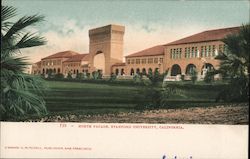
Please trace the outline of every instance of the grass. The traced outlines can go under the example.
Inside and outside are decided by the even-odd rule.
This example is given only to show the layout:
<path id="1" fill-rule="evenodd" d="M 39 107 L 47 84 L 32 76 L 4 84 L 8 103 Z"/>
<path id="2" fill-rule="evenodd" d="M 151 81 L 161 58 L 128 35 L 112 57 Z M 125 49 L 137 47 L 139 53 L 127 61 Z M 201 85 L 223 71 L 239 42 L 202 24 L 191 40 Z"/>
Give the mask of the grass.
<path id="1" fill-rule="evenodd" d="M 116 86 L 111 86 L 107 84 L 80 83 L 78 82 L 65 82 L 47 81 L 48 90 L 46 90 L 46 94 L 45 99 L 47 108 L 50 112 L 54 112 L 73 111 L 87 109 L 102 109 L 106 108 L 119 109 L 127 109 L 134 108 L 137 103 L 140 102 L 138 99 L 140 95 L 137 93 L 138 87 L 120 86 L 114 85 Z"/>
<path id="2" fill-rule="evenodd" d="M 48 109 L 51 114 L 64 113 L 70 112 L 76 114 L 76 113 L 91 114 L 103 114 L 111 112 L 112 113 L 120 112 L 133 111 L 136 106 L 141 103 L 145 102 L 143 96 L 140 92 L 142 86 L 130 86 L 95 83 L 68 82 L 63 81 L 46 81 L 48 88 L 45 92 L 45 97 L 46 105 Z M 186 86 L 190 83 L 168 83 L 171 85 L 178 85 L 175 90 L 176 93 L 170 96 L 168 108 L 183 108 L 197 106 L 211 106 L 215 105 L 214 101 L 219 91 L 223 85 L 219 84 L 204 86 L 204 88 L 200 82 L 197 86 Z"/>

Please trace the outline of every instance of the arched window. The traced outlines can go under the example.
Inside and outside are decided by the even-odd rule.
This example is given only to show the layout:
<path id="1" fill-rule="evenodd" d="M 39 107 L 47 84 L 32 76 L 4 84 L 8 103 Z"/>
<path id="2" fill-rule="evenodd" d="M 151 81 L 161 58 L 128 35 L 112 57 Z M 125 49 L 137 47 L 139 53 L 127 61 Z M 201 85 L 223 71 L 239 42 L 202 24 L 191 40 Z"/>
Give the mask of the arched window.
<path id="1" fill-rule="evenodd" d="M 115 71 L 115 74 L 118 75 L 119 73 L 119 71 L 118 67 Z"/>
<path id="2" fill-rule="evenodd" d="M 148 71 L 148 73 L 152 73 L 152 68 L 149 68 Z"/>
<path id="3" fill-rule="evenodd" d="M 202 76 L 205 72 L 214 70 L 214 69 L 213 65 L 209 63 L 205 63 L 202 68 L 201 70 L 201 74 Z"/>
<path id="4" fill-rule="evenodd" d="M 140 73 L 140 69 L 138 67 L 136 70 L 137 75 L 138 74 Z"/>
<path id="5" fill-rule="evenodd" d="M 155 68 L 155 72 L 159 72 L 159 68 Z"/>
<path id="6" fill-rule="evenodd" d="M 74 68 L 73 74 L 77 73 L 76 72 Z"/>
<path id="7" fill-rule="evenodd" d="M 171 76 L 177 76 L 175 75 L 181 74 L 181 69 L 179 65 L 178 64 L 174 64 L 171 69 Z"/>
<path id="8" fill-rule="evenodd" d="M 194 71 L 196 70 L 196 66 L 194 64 L 190 64 L 188 65 L 187 65 L 186 69 L 186 73 L 187 75 L 191 75 L 193 72 Z"/>
<path id="9" fill-rule="evenodd" d="M 130 75 L 134 75 L 134 70 L 135 69 L 131 68 Z"/>
<path id="10" fill-rule="evenodd" d="M 145 73 L 147 73 L 145 68 L 142 69 L 142 74 L 145 75 L 147 74 Z"/>
<path id="11" fill-rule="evenodd" d="M 124 69 L 122 67 L 121 71 L 121 75 L 124 75 Z"/>
<path id="12" fill-rule="evenodd" d="M 57 72 L 60 73 L 60 68 L 59 69 L 58 67 Z"/>
<path id="13" fill-rule="evenodd" d="M 45 74 L 45 69 L 43 69 L 42 73 Z"/>
<path id="14" fill-rule="evenodd" d="M 78 68 L 76 72 L 77 72 L 78 75 L 79 72 Z"/>

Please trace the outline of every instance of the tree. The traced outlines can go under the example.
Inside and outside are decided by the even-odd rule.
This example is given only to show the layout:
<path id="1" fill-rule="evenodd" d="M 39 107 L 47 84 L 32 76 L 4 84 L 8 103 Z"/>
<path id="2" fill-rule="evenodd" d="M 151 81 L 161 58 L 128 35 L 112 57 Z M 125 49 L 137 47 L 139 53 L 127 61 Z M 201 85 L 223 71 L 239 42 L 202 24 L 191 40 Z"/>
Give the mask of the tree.
<path id="1" fill-rule="evenodd" d="M 32 113 L 41 114 L 47 113 L 45 102 L 42 97 L 43 80 L 39 76 L 34 76 L 24 73 L 24 69 L 25 70 L 29 64 L 26 57 L 21 57 L 21 49 L 33 47 L 43 45 L 46 43 L 43 37 L 38 36 L 33 33 L 27 32 L 25 30 L 28 26 L 34 25 L 43 20 L 45 17 L 37 15 L 29 16 L 25 16 L 14 22 L 8 21 L 17 15 L 16 8 L 7 6 L 1 6 L 1 17 L 2 21 L 1 26 L 1 87 L 1 93 L 0 116 L 1 120 L 9 120 L 7 119 L 18 117 Z"/>
<path id="2" fill-rule="evenodd" d="M 249 75 L 250 71 L 249 66 L 250 44 L 250 26 L 248 23 L 247 25 L 243 25 L 240 29 L 239 33 L 235 34 L 228 35 L 223 41 L 224 42 L 226 47 L 226 51 L 224 52 L 220 52 L 220 54 L 215 58 L 221 60 L 220 67 L 219 69 L 215 71 L 216 75 L 218 73 L 222 75 L 223 79 L 227 80 L 229 84 L 229 86 L 222 91 L 219 98 L 221 98 L 228 101 L 247 101 L 249 97 L 248 98 L 249 92 L 248 93 L 249 85 Z"/>

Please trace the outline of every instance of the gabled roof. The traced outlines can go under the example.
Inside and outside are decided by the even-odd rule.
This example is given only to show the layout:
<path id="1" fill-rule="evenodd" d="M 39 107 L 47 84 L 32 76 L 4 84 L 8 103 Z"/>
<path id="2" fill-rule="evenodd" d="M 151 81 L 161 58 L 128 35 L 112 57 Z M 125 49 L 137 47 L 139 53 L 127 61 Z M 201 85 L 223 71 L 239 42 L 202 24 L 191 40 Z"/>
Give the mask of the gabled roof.
<path id="1" fill-rule="evenodd" d="M 89 59 L 89 54 L 87 53 L 85 54 L 80 54 L 72 56 L 68 59 L 63 62 L 73 62 L 88 61 Z"/>
<path id="2" fill-rule="evenodd" d="M 47 59 L 58 58 L 69 58 L 73 56 L 74 55 L 78 55 L 79 53 L 72 51 L 68 50 L 68 51 L 59 52 L 52 55 L 46 57 L 41 60 Z"/>
<path id="3" fill-rule="evenodd" d="M 164 46 L 162 45 L 159 45 L 152 47 L 138 52 L 131 54 L 125 57 L 138 57 L 147 56 L 151 56 L 164 55 Z"/>
<path id="4" fill-rule="evenodd" d="M 232 27 L 230 28 L 226 28 L 211 30 L 206 31 L 183 38 L 179 40 L 166 44 L 165 45 L 165 46 L 174 45 L 182 44 L 195 43 L 200 42 L 215 41 L 224 39 L 227 35 L 237 33 L 240 31 L 240 27 Z"/>

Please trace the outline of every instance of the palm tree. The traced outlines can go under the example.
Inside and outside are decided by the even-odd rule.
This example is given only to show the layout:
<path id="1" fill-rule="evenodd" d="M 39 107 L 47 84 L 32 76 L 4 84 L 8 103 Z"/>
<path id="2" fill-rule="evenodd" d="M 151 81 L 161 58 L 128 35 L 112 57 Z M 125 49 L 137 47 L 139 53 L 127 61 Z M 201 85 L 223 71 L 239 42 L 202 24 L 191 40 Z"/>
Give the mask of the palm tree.
<path id="1" fill-rule="evenodd" d="M 37 23 L 43 21 L 44 17 L 37 15 L 29 16 L 25 16 L 14 22 L 8 21 L 12 18 L 16 16 L 16 8 L 8 6 L 2 6 L 1 11 L 1 17 L 2 21 L 1 26 L 1 92 L 0 115 L 0 120 L 7 120 L 18 117 L 26 115 L 35 113 L 40 115 L 47 112 L 46 110 L 45 103 L 42 97 L 43 82 L 41 78 L 24 73 L 24 69 L 25 70 L 29 64 L 27 61 L 27 57 L 21 57 L 21 49 L 43 45 L 47 42 L 43 38 L 26 31 L 24 30 L 28 27 Z"/>
<path id="2" fill-rule="evenodd" d="M 220 54 L 215 58 L 221 60 L 220 67 L 216 72 L 216 73 L 220 73 L 224 79 L 228 80 L 229 84 L 227 88 L 221 93 L 226 100 L 233 101 L 244 101 L 248 100 L 249 76 L 250 70 L 249 66 L 250 46 L 250 26 L 249 24 L 247 25 L 243 25 L 240 30 L 238 34 L 232 34 L 227 36 L 223 41 L 225 43 L 226 47 L 226 51 L 224 52 L 220 52 Z"/>

